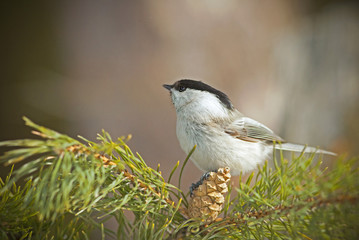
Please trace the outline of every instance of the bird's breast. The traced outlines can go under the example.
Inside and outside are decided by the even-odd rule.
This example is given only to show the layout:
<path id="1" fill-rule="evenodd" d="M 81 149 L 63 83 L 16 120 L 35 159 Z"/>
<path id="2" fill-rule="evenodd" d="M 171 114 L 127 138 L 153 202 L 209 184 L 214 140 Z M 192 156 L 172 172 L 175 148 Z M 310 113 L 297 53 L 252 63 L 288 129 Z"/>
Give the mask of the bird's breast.
<path id="1" fill-rule="evenodd" d="M 194 145 L 198 145 L 200 135 L 201 135 L 199 127 L 194 123 L 184 119 L 177 119 L 176 132 L 181 148 L 188 154 L 194 146 Z"/>

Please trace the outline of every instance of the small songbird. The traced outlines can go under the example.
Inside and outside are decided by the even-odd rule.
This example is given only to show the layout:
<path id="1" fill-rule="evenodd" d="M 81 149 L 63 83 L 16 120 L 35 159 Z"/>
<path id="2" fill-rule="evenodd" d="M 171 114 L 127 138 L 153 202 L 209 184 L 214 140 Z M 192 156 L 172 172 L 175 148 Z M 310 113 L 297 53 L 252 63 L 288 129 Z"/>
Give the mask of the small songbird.
<path id="1" fill-rule="evenodd" d="M 258 165 L 262 163 L 269 158 L 274 149 L 279 149 L 287 151 L 302 152 L 312 153 L 313 152 L 332 155 L 336 155 L 335 153 L 303 145 L 288 143 L 263 124 L 245 116 L 236 109 L 233 106 L 226 94 L 200 81 L 184 79 L 178 81 L 171 85 L 162 85 L 171 92 L 170 93 L 177 115 L 177 120 L 176 133 L 181 147 L 187 155 L 192 150 L 195 145 L 197 146 L 190 158 L 200 170 L 207 172 L 223 167 L 230 167 L 232 175 L 238 175 L 256 169 Z M 281 144 L 273 144 L 274 141 Z"/>

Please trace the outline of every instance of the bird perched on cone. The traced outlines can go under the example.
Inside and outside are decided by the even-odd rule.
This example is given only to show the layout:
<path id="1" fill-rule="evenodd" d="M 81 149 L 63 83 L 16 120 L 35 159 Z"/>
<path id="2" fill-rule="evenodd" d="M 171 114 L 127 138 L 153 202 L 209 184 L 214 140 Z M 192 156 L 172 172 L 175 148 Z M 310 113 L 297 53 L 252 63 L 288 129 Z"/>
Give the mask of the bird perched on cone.
<path id="1" fill-rule="evenodd" d="M 245 173 L 256 169 L 258 164 L 262 164 L 270 155 L 274 149 L 278 149 L 288 151 L 312 153 L 313 152 L 331 155 L 336 155 L 335 153 L 307 146 L 287 142 L 276 134 L 269 128 L 259 122 L 244 115 L 234 108 L 229 98 L 222 92 L 200 81 L 185 79 L 178 81 L 171 85 L 163 85 L 166 89 L 170 91 L 172 102 L 176 110 L 177 118 L 176 133 L 181 147 L 187 155 L 193 148 L 196 144 L 196 149 L 191 156 L 191 159 L 200 170 L 207 172 L 223 167 L 230 167 L 232 175 L 238 175 L 242 172 Z M 280 144 L 272 144 L 276 142 Z"/>

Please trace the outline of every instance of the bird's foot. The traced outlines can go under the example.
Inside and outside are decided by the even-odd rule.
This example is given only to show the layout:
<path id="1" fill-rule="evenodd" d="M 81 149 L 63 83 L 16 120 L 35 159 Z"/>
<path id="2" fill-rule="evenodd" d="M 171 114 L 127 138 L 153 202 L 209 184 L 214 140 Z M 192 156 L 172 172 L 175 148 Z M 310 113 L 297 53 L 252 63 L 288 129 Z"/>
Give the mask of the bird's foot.
<path id="1" fill-rule="evenodd" d="M 198 188 L 198 186 L 202 185 L 204 180 L 207 180 L 210 175 L 211 172 L 217 172 L 217 170 L 212 170 L 214 171 L 210 171 L 203 174 L 198 182 L 194 183 L 192 183 L 192 185 L 190 187 L 190 196 L 193 196 L 193 191 Z"/>

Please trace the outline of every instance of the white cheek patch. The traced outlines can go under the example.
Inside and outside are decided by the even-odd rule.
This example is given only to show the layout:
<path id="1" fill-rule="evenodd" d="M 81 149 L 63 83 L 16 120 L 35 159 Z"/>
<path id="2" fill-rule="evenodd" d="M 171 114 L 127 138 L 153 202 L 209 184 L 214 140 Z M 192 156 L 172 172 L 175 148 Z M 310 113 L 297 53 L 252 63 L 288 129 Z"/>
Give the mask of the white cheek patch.
<path id="1" fill-rule="evenodd" d="M 194 99 L 195 95 L 192 95 L 194 94 L 190 92 L 191 90 L 187 89 L 189 90 L 183 91 L 185 92 L 180 92 L 176 90 L 172 90 L 172 95 L 171 95 L 173 103 L 177 111 L 181 110 L 184 106 L 188 105 Z"/>
<path id="2" fill-rule="evenodd" d="M 198 96 L 197 102 L 193 104 L 196 111 L 203 116 L 206 116 L 212 118 L 226 118 L 228 113 L 227 109 L 220 101 L 216 96 L 210 93 L 206 92 L 201 92 Z"/>
<path id="3" fill-rule="evenodd" d="M 228 109 L 221 102 L 214 94 L 204 91 L 190 89 L 186 89 L 183 93 L 176 90 L 172 90 L 172 100 L 176 109 L 177 113 L 185 117 L 189 118 L 193 118 L 200 122 L 206 122 L 213 118 L 226 118 L 228 113 Z"/>

